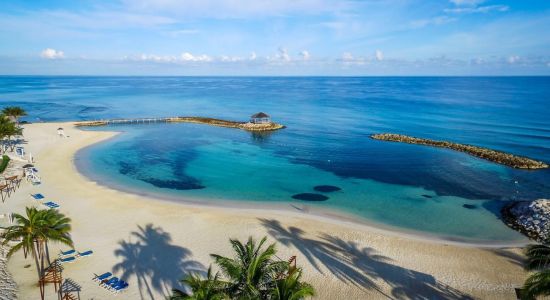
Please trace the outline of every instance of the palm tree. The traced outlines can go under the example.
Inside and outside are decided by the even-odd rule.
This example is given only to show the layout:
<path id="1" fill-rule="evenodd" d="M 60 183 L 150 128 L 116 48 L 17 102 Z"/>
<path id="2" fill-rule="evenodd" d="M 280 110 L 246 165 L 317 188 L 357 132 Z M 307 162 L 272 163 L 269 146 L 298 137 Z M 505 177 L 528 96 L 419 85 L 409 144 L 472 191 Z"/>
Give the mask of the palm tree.
<path id="1" fill-rule="evenodd" d="M 48 245 L 49 241 L 61 243 L 73 247 L 73 243 L 70 235 L 71 227 L 70 223 L 71 219 L 62 214 L 58 211 L 54 209 L 44 210 L 44 218 L 48 224 L 47 229 L 45 244 L 46 256 L 48 263 L 51 264 Z"/>
<path id="2" fill-rule="evenodd" d="M 521 293 L 522 299 L 535 299 L 539 296 L 550 296 L 550 269 L 549 269 L 535 273 L 527 278 L 526 282 L 525 282 Z"/>
<path id="3" fill-rule="evenodd" d="M 300 280 L 302 273 L 302 269 L 296 268 L 298 269 L 291 269 L 286 277 L 281 279 L 277 280 L 276 285 L 271 292 L 271 300 L 296 300 L 303 299 L 308 296 L 314 296 L 315 294 L 314 290 L 312 286 L 306 283 L 301 282 Z"/>
<path id="4" fill-rule="evenodd" d="M 25 253 L 31 253 L 31 256 L 34 258 L 39 279 L 41 278 L 44 270 L 44 258 L 45 246 L 49 240 L 63 243 L 72 247 L 73 243 L 68 233 L 70 230 L 70 219 L 65 217 L 64 215 L 51 209 L 45 210 L 39 210 L 34 207 L 26 207 L 26 216 L 18 214 L 14 214 L 14 219 L 17 224 L 9 227 L 4 236 L 4 240 L 2 244 L 5 245 L 9 242 L 14 241 L 18 242 L 8 251 L 7 256 L 9 257 L 19 250 L 23 249 Z"/>
<path id="5" fill-rule="evenodd" d="M 526 269 L 536 271 L 535 273 L 528 277 L 522 289 L 521 295 L 523 299 L 534 299 L 538 296 L 550 296 L 550 247 L 546 245 L 529 245 L 526 250 L 527 260 Z"/>
<path id="6" fill-rule="evenodd" d="M 15 144 L 11 143 L 11 138 L 14 136 L 21 135 L 22 133 L 22 128 L 19 128 L 16 124 L 12 122 L 7 118 L 3 115 L 0 115 L 0 140 L 5 141 L 5 138 L 7 138 L 7 141 L 10 146 L 12 151 L 15 146 Z M 4 149 L 4 147 L 2 147 L 2 152 Z"/>
<path id="7" fill-rule="evenodd" d="M 172 289 L 173 295 L 168 299 L 173 300 L 216 300 L 229 299 L 228 295 L 224 293 L 225 283 L 219 280 L 219 273 L 212 274 L 211 265 L 208 269 L 206 279 L 204 279 L 197 274 L 190 274 L 181 281 L 183 284 L 187 285 L 191 288 L 192 294 L 190 295 L 184 291 L 177 289 Z"/>
<path id="8" fill-rule="evenodd" d="M 20 107 L 16 106 L 11 106 L 13 107 L 5 107 L 2 111 L 2 113 L 6 116 L 13 118 L 15 121 L 15 123 L 19 123 L 18 122 L 19 117 L 28 115 L 27 114 L 26 111 Z"/>
<path id="9" fill-rule="evenodd" d="M 250 237 L 244 246 L 240 241 L 231 239 L 230 242 L 235 252 L 235 258 L 229 258 L 214 254 L 210 254 L 220 268 L 223 274 L 227 276 L 229 280 L 227 291 L 234 298 L 241 298 L 266 299 L 276 284 L 276 277 L 290 267 L 287 262 L 274 259 L 276 252 L 275 244 L 271 244 L 264 251 L 263 247 L 267 239 L 265 236 L 258 244 Z"/>

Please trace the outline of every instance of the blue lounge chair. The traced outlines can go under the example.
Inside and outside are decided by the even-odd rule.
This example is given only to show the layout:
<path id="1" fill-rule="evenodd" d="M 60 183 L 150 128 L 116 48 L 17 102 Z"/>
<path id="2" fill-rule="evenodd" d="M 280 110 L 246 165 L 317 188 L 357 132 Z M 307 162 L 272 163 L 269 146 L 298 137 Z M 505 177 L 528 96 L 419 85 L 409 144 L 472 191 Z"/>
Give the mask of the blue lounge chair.
<path id="1" fill-rule="evenodd" d="M 36 194 L 31 194 L 31 198 L 32 197 L 36 200 L 41 200 L 45 198 L 42 194 L 38 193 Z"/>
<path id="2" fill-rule="evenodd" d="M 112 288 L 113 293 L 118 293 L 128 288 L 129 284 L 121 280 L 121 283 L 118 284 Z"/>
<path id="3" fill-rule="evenodd" d="M 51 202 L 42 203 L 46 206 L 50 208 L 58 208 L 61 206 L 55 203 L 50 201 Z"/>
<path id="4" fill-rule="evenodd" d="M 62 251 L 59 256 L 61 257 L 62 256 L 66 256 L 74 254 L 77 251 L 73 249 L 71 249 L 69 250 L 64 252 Z"/>
<path id="5" fill-rule="evenodd" d="M 76 260 L 76 257 L 72 256 L 72 257 L 63 258 L 59 259 L 59 260 L 61 264 L 73 262 Z"/>
<path id="6" fill-rule="evenodd" d="M 93 253 L 93 251 L 91 250 L 90 250 L 83 252 L 79 252 L 78 255 L 79 257 L 83 257 L 92 255 Z"/>
<path id="7" fill-rule="evenodd" d="M 110 287 L 110 286 L 115 284 L 120 280 L 116 277 L 113 277 L 108 280 L 105 280 L 101 281 L 100 285 L 106 288 Z"/>
<path id="8" fill-rule="evenodd" d="M 95 281 L 101 281 L 105 280 L 111 276 L 112 276 L 112 273 L 108 272 L 105 273 L 100 275 L 93 274 L 96 276 L 92 279 Z"/>

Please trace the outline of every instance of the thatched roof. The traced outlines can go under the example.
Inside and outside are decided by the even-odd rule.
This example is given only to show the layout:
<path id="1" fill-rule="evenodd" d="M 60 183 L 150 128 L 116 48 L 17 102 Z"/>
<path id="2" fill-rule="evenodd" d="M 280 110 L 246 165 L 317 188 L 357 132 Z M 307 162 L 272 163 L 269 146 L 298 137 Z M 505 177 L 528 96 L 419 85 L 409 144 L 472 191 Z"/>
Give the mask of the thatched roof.
<path id="1" fill-rule="evenodd" d="M 270 116 L 263 112 L 259 112 L 257 113 L 252 115 L 251 118 L 270 118 Z"/>

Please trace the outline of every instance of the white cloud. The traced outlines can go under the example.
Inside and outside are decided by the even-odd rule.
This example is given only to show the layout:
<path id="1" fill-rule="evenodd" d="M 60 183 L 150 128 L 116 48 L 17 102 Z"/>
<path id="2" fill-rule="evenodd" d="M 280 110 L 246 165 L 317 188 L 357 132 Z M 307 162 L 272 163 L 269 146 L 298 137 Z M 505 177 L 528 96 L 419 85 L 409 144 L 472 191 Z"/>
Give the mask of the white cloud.
<path id="1" fill-rule="evenodd" d="M 354 59 L 353 55 L 349 52 L 344 52 L 342 55 L 341 59 L 344 61 L 353 61 Z"/>
<path id="2" fill-rule="evenodd" d="M 40 54 L 40 55 L 42 58 L 51 59 L 57 59 L 64 58 L 64 52 L 50 48 L 45 48 Z"/>
<path id="3" fill-rule="evenodd" d="M 359 57 L 355 57 L 349 52 L 344 52 L 341 57 L 341 60 L 345 66 L 356 65 L 364 65 L 366 62 L 365 58 Z"/>
<path id="4" fill-rule="evenodd" d="M 213 60 L 212 59 L 210 56 L 204 54 L 196 56 L 188 52 L 183 52 L 180 57 L 182 61 L 204 62 L 208 62 Z"/>
<path id="5" fill-rule="evenodd" d="M 377 61 L 382 61 L 384 59 L 383 52 L 380 50 L 376 50 L 375 55 Z"/>
<path id="6" fill-rule="evenodd" d="M 316 14 L 324 12 L 332 12 L 344 10 L 352 4 L 346 1 L 336 2 L 329 0 L 280 0 L 274 1 L 258 0 L 170 0 L 124 0 L 122 1 L 129 10 L 140 12 L 162 12 L 177 16 L 185 16 L 193 18 L 207 18 L 211 17 L 218 18 L 256 18 L 268 16 L 279 16 L 293 14 Z"/>
<path id="7" fill-rule="evenodd" d="M 288 53 L 287 49 L 282 47 L 279 47 L 278 50 L 278 52 L 275 57 L 276 59 L 288 62 L 289 61 L 291 60 L 290 56 Z"/>
<path id="8" fill-rule="evenodd" d="M 122 59 L 126 60 L 141 61 L 162 62 L 167 63 L 190 62 L 210 62 L 214 60 L 209 56 L 204 54 L 200 55 L 194 55 L 188 52 L 183 52 L 181 55 L 177 56 L 164 55 L 148 54 L 142 54 L 137 57 L 130 57 L 126 56 Z"/>
<path id="9" fill-rule="evenodd" d="M 516 55 L 511 55 L 513 56 L 509 56 L 507 60 L 509 64 L 513 64 L 517 62 L 521 59 L 520 57 Z"/>
<path id="10" fill-rule="evenodd" d="M 245 60 L 241 57 L 233 56 L 222 55 L 220 58 L 221 61 L 224 62 L 237 62 Z"/>
<path id="11" fill-rule="evenodd" d="M 303 60 L 309 60 L 310 58 L 310 53 L 306 50 L 304 50 L 300 52 L 300 54 Z"/>
<path id="12" fill-rule="evenodd" d="M 421 28 L 430 25 L 441 25 L 449 23 L 457 20 L 456 18 L 447 16 L 439 16 L 428 19 L 423 19 L 412 21 L 411 24 L 413 28 Z"/>
<path id="13" fill-rule="evenodd" d="M 458 6 L 475 6 L 484 2 L 486 1 L 484 0 L 450 0 L 450 2 Z"/>
<path id="14" fill-rule="evenodd" d="M 250 57 L 249 55 L 249 60 L 253 61 L 257 59 L 257 54 L 255 52 L 251 52 Z"/>
<path id="15" fill-rule="evenodd" d="M 447 9 L 443 10 L 447 13 L 458 13 L 456 14 L 463 13 L 486 13 L 495 11 L 498 12 L 505 12 L 509 10 L 509 7 L 505 5 L 487 5 L 489 6 L 468 7 L 461 7 L 449 9 Z"/>

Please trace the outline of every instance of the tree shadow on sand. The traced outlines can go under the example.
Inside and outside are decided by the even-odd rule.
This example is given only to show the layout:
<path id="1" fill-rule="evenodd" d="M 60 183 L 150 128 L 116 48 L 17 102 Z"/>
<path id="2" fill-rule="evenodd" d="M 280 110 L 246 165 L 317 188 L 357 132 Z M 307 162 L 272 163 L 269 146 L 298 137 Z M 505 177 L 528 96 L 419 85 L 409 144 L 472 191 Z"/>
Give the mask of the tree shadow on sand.
<path id="1" fill-rule="evenodd" d="M 470 296 L 439 282 L 431 275 L 404 268 L 391 263 L 391 259 L 377 253 L 375 249 L 368 247 L 361 248 L 358 244 L 352 241 L 346 241 L 340 238 L 323 234 L 314 239 L 305 237 L 305 232 L 295 227 L 284 227 L 276 220 L 260 219 L 262 225 L 268 229 L 269 234 L 286 246 L 292 246 L 299 250 L 318 271 L 323 273 L 322 266 L 341 281 L 358 286 L 362 288 L 375 290 L 388 298 L 407 299 L 473 299 Z M 375 280 L 384 280 L 391 288 L 391 295 L 386 294 L 376 285 Z"/>
<path id="2" fill-rule="evenodd" d="M 127 241 L 123 240 L 119 242 L 120 247 L 114 252 L 117 257 L 121 257 L 122 261 L 117 264 L 112 268 L 114 272 L 122 271 L 121 279 L 126 280 L 136 275 L 141 298 L 144 299 L 147 295 L 154 300 L 154 291 L 161 293 L 165 297 L 169 295 L 172 288 L 181 288 L 179 281 L 186 273 L 193 272 L 204 273 L 204 266 L 200 263 L 191 259 L 192 253 L 189 249 L 171 244 L 171 235 L 159 227 L 155 227 L 151 224 L 148 224 L 144 227 L 138 225 L 138 230 L 131 233 L 131 237 Z M 137 241 L 130 241 L 135 237 Z"/>

